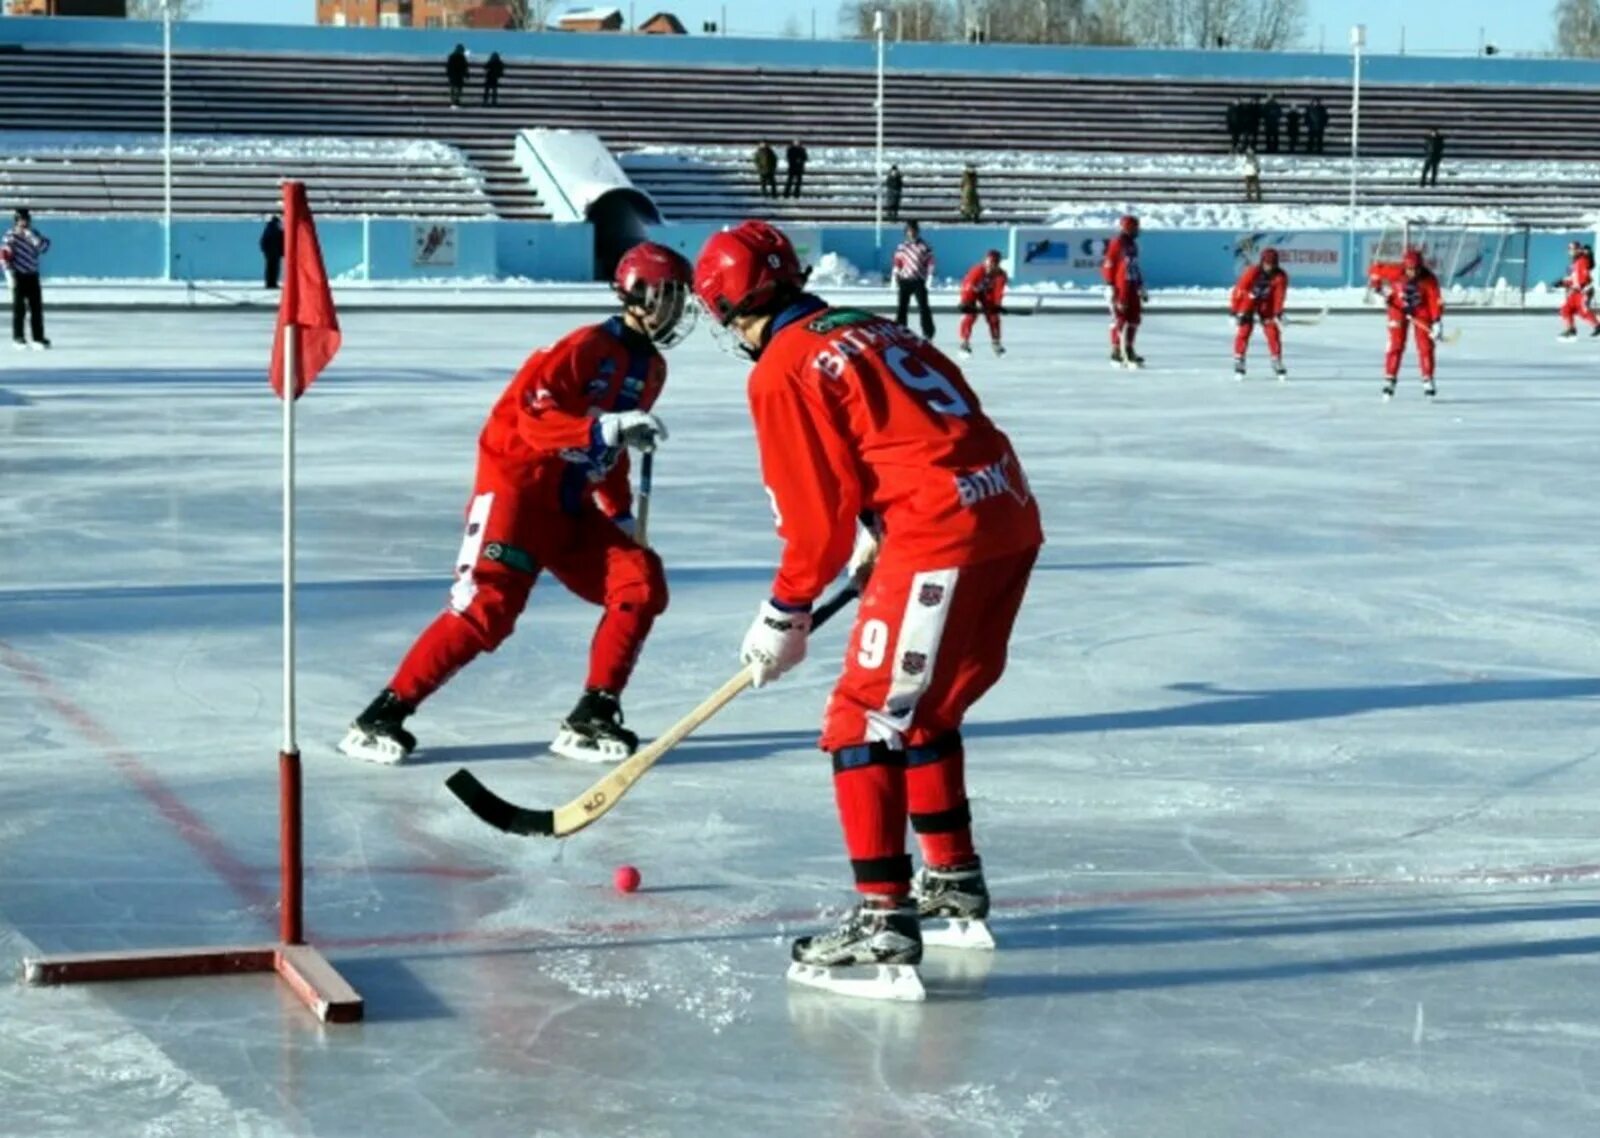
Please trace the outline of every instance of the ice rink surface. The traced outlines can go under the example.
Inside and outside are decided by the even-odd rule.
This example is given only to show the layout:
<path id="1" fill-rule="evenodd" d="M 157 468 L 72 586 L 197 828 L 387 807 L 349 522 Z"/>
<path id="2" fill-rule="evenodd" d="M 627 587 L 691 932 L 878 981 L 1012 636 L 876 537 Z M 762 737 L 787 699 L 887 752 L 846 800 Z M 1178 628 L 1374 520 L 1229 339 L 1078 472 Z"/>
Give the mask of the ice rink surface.
<path id="1" fill-rule="evenodd" d="M 1553 317 L 1452 316 L 1462 341 L 1441 349 L 1439 400 L 1426 406 L 1410 358 L 1394 404 L 1378 400 L 1383 318 L 1363 312 L 1289 330 L 1290 383 L 1271 382 L 1258 340 L 1249 382 L 1232 381 L 1227 318 L 1160 314 L 1141 338 L 1147 372 L 1111 371 L 1099 318 L 1011 319 L 1007 358 L 974 357 L 969 376 L 1024 458 L 1049 534 L 1003 681 L 969 724 L 970 779 L 1003 949 L 991 959 L 929 953 L 925 1006 L 879 1006 L 785 987 L 786 943 L 849 901 L 828 770 L 812 739 L 844 632 L 820 632 L 810 661 L 773 690 L 745 695 L 653 771 L 611 815 L 566 843 L 503 836 L 470 817 L 441 786 L 461 763 L 519 802 L 553 807 L 597 775 L 542 751 L 578 692 L 593 613 L 545 580 L 511 642 L 462 673 L 413 720 L 425 750 L 400 770 L 353 763 L 330 747 L 444 600 L 482 417 L 525 352 L 573 326 L 576 316 L 352 314 L 340 358 L 301 404 L 301 744 L 306 756 L 309 933 L 367 999 L 364 1025 L 324 1028 L 267 976 L 59 989 L 0 986 L 0 1135 L 17 1136 L 723 1135 L 1494 1138 L 1590 1134 L 1600 1109 L 1600 678 L 1595 575 L 1600 559 L 1600 346 L 1555 344 Z M 0 967 L 13 979 L 25 953 L 269 940 L 276 884 L 278 412 L 263 380 L 271 314 L 59 315 L 53 354 L 0 357 Z M 673 354 L 651 526 L 674 592 L 625 701 L 632 727 L 658 732 L 727 678 L 776 554 L 735 363 L 700 334 Z M 621 862 L 641 867 L 645 889 L 619 896 L 610 875 Z"/>

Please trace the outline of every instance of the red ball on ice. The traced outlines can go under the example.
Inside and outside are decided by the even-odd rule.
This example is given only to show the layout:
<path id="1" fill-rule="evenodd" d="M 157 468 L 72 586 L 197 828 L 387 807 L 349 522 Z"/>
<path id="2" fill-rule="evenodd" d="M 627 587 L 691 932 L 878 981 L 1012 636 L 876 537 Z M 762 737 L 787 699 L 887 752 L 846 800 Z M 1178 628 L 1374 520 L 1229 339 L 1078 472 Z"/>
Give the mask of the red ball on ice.
<path id="1" fill-rule="evenodd" d="M 614 886 L 621 893 L 631 893 L 637 890 L 641 882 L 641 876 L 639 870 L 631 865 L 624 865 L 617 868 L 614 873 Z"/>

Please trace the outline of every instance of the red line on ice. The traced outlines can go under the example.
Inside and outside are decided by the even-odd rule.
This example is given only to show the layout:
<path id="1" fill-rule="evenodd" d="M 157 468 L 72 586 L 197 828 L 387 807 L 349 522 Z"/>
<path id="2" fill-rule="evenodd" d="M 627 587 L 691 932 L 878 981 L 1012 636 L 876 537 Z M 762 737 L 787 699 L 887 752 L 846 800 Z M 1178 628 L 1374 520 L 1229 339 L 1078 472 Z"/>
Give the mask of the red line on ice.
<path id="1" fill-rule="evenodd" d="M 158 777 L 146 763 L 123 746 L 109 730 L 78 704 L 30 658 L 0 640 L 0 661 L 20 678 L 40 699 L 93 746 L 153 807 L 247 905 L 271 911 L 277 905 L 276 893 L 258 882 L 256 871 L 236 857 L 226 846 L 220 837 Z"/>

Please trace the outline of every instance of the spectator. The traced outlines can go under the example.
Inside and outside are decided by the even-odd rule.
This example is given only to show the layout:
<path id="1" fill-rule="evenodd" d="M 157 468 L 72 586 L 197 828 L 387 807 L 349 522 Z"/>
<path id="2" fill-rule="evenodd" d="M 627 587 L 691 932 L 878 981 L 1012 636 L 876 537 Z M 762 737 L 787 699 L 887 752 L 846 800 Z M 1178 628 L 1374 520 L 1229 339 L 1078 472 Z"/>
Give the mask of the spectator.
<path id="1" fill-rule="evenodd" d="M 450 94 L 450 102 L 453 107 L 459 107 L 464 89 L 469 77 L 469 66 L 465 46 L 458 43 L 447 58 L 446 70 Z"/>
<path id="2" fill-rule="evenodd" d="M 1244 176 L 1245 196 L 1245 202 L 1262 202 L 1262 194 L 1260 178 L 1261 168 L 1256 152 L 1252 149 L 1247 149 L 1241 161 L 1241 170 Z"/>
<path id="3" fill-rule="evenodd" d="M 1230 143 L 1230 153 L 1238 153 L 1241 147 L 1241 143 L 1243 112 L 1242 101 L 1235 99 L 1228 104 L 1226 111 L 1226 120 Z"/>
<path id="4" fill-rule="evenodd" d="M 505 73 L 505 65 L 499 53 L 494 51 L 487 60 L 485 67 L 483 93 L 482 100 L 484 105 L 499 105 L 499 85 Z"/>
<path id="5" fill-rule="evenodd" d="M 1424 159 L 1421 171 L 1420 187 L 1437 186 L 1438 177 L 1445 146 L 1445 138 L 1437 127 L 1429 131 L 1424 140 Z"/>
<path id="6" fill-rule="evenodd" d="M 32 228 L 30 210 L 24 207 L 16 209 L 14 226 L 0 240 L 0 265 L 4 270 L 11 291 L 14 346 L 20 350 L 27 345 L 24 335 L 24 312 L 29 308 L 33 348 L 43 350 L 51 346 L 44 333 L 44 318 L 40 277 L 40 258 L 50 247 L 49 239 Z"/>
<path id="7" fill-rule="evenodd" d="M 282 258 L 284 253 L 284 234 L 280 214 L 273 214 L 267 221 L 260 237 L 259 244 L 264 260 L 264 287 L 270 290 L 278 289 Z"/>
<path id="8" fill-rule="evenodd" d="M 1263 106 L 1262 113 L 1266 151 L 1270 153 L 1277 153 L 1279 149 L 1280 133 L 1282 122 L 1282 108 L 1275 95 L 1270 95 Z"/>
<path id="9" fill-rule="evenodd" d="M 1325 152 L 1325 134 L 1330 114 L 1319 97 L 1313 97 L 1305 112 L 1307 131 L 1307 152 L 1321 154 Z"/>
<path id="10" fill-rule="evenodd" d="M 935 262 L 933 250 L 920 236 L 918 221 L 912 220 L 905 224 L 905 239 L 894 251 L 892 263 L 892 273 L 898 292 L 896 323 L 906 328 L 910 299 L 915 298 L 917 302 L 923 338 L 931 341 L 934 337 L 935 327 L 929 303 L 927 287 Z"/>
<path id="11" fill-rule="evenodd" d="M 896 163 L 891 165 L 885 177 L 885 209 L 886 217 L 890 220 L 898 220 L 898 216 L 901 206 L 903 191 L 903 176 Z"/>
<path id="12" fill-rule="evenodd" d="M 1292 154 L 1296 152 L 1301 132 L 1302 118 L 1302 111 L 1299 107 L 1290 106 L 1286 113 L 1285 118 L 1287 145 L 1288 152 Z"/>
<path id="13" fill-rule="evenodd" d="M 797 198 L 801 196 L 803 178 L 808 157 L 808 150 L 796 139 L 785 151 L 786 175 L 784 196 Z"/>
<path id="14" fill-rule="evenodd" d="M 982 210 L 979 195 L 978 174 L 974 164 L 968 163 L 963 172 L 960 185 L 960 215 L 962 220 L 968 222 L 979 222 Z"/>
<path id="15" fill-rule="evenodd" d="M 779 196 L 776 178 L 777 164 L 776 153 L 767 141 L 762 141 L 755 150 L 753 160 L 762 196 L 773 198 Z"/>
<path id="16" fill-rule="evenodd" d="M 1252 150 L 1258 149 L 1260 145 L 1264 111 L 1261 95 L 1254 95 L 1246 107 L 1245 124 L 1246 128 L 1245 149 Z"/>

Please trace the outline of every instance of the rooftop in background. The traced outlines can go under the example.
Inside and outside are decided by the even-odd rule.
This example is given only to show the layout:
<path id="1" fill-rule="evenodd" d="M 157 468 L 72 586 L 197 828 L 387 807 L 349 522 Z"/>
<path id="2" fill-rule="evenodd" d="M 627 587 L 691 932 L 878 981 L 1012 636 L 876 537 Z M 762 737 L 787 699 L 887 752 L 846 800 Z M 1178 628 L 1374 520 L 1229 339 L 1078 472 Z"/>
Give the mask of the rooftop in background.
<path id="1" fill-rule="evenodd" d="M 461 41 L 476 58 L 498 50 L 506 59 L 549 59 L 749 69 L 773 68 L 873 70 L 875 46 L 869 41 L 826 41 L 787 38 L 749 39 L 710 35 L 635 35 L 593 36 L 455 29 L 396 31 L 392 29 L 259 24 L 251 25 L 197 21 L 178 24 L 173 31 L 180 50 L 249 51 L 438 57 Z M 889 68 L 925 72 L 1069 75 L 1080 77 L 1164 77 L 1258 82 L 1264 85 L 1300 80 L 1348 81 L 1351 59 L 1343 52 L 1276 53 L 1038 46 L 895 43 L 888 47 Z M 1368 81 L 1423 84 L 1538 85 L 1600 87 L 1600 61 L 1497 57 L 1452 57 L 1372 54 L 1364 57 L 1363 74 Z M 18 19 L 0 23 L 0 44 L 159 48 L 162 33 L 158 21 Z"/>

